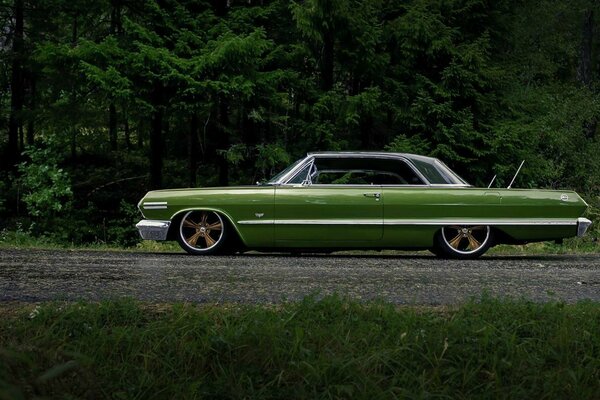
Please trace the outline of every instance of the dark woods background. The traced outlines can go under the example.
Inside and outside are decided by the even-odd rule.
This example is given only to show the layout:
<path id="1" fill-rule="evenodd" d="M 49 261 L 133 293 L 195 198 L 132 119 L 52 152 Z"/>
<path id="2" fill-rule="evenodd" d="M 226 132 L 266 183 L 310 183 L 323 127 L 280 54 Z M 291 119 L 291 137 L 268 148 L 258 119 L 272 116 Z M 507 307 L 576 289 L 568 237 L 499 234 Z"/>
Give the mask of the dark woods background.
<path id="1" fill-rule="evenodd" d="M 0 0 L 0 228 L 25 230 L 65 241 L 131 244 L 137 241 L 133 223 L 139 217 L 135 205 L 145 192 L 152 188 L 249 184 L 263 180 L 308 151 L 370 149 L 413 152 L 438 156 L 473 184 L 485 185 L 498 173 L 497 186 L 506 186 L 522 158 L 527 161 L 515 186 L 576 189 L 593 203 L 600 193 L 600 95 L 600 6 L 595 0 L 269 0 Z"/>

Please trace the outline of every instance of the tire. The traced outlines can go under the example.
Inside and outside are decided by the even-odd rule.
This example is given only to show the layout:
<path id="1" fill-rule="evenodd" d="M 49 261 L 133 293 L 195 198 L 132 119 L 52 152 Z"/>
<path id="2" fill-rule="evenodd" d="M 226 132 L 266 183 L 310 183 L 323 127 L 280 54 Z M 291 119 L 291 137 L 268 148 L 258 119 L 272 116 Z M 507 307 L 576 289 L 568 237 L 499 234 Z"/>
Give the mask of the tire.
<path id="1" fill-rule="evenodd" d="M 215 254 L 224 250 L 228 230 L 224 220 L 219 214 L 213 211 L 201 210 L 194 210 L 186 213 L 179 223 L 177 235 L 177 239 L 181 247 L 190 254 L 197 255 L 204 255 Z"/>
<path id="2" fill-rule="evenodd" d="M 443 257 L 446 255 L 443 252 L 436 243 L 434 247 L 428 249 L 429 251 L 437 257 Z"/>
<path id="3" fill-rule="evenodd" d="M 462 259 L 473 259 L 478 257 L 485 253 L 493 243 L 492 230 L 489 226 L 480 225 L 474 226 L 455 226 L 444 227 L 439 231 L 436 237 L 436 255 L 449 258 Z"/>

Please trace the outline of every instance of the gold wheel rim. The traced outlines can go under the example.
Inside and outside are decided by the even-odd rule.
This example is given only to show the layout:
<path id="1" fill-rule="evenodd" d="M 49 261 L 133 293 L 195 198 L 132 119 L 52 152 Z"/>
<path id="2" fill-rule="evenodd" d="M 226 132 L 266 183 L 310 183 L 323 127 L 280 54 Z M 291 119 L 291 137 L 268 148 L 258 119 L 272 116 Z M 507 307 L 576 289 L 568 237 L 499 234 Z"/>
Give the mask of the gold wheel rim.
<path id="1" fill-rule="evenodd" d="M 466 255 L 475 253 L 487 244 L 490 236 L 490 226 L 454 226 L 442 227 L 442 237 L 446 244 L 456 253 Z"/>
<path id="2" fill-rule="evenodd" d="M 183 217 L 180 226 L 180 235 L 185 245 L 196 251 L 207 251 L 215 247 L 221 241 L 223 234 L 223 221 L 219 214 L 212 211 L 203 211 L 190 211 Z"/>

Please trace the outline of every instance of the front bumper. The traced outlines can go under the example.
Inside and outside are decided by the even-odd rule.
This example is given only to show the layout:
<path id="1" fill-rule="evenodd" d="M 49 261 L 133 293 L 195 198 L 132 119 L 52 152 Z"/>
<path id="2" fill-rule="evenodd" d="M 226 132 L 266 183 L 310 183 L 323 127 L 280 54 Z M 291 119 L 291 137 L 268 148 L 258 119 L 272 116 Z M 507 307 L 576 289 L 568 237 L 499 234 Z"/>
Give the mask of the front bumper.
<path id="1" fill-rule="evenodd" d="M 577 219 L 577 236 L 580 237 L 584 235 L 588 228 L 592 223 L 589 219 L 581 217 Z"/>
<path id="2" fill-rule="evenodd" d="M 142 239 L 147 240 L 166 240 L 170 225 L 172 221 L 152 220 L 148 220 L 144 219 L 136 224 L 136 228 L 138 229 Z"/>

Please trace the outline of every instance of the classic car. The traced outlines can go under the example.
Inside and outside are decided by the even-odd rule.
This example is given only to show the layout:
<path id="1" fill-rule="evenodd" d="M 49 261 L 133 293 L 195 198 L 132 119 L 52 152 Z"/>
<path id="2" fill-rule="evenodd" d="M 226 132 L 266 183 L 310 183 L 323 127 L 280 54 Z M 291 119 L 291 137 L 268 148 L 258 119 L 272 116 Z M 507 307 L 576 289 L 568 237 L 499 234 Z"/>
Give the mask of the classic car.
<path id="1" fill-rule="evenodd" d="M 158 240 L 177 240 L 186 252 L 197 255 L 249 250 L 272 251 L 331 251 L 345 249 L 428 249 L 438 256 L 457 258 L 476 258 L 492 246 L 500 243 L 517 244 L 538 241 L 560 240 L 585 233 L 591 222 L 582 216 L 588 205 L 576 192 L 561 190 L 535 190 L 473 187 L 438 159 L 412 154 L 380 152 L 320 152 L 310 154 L 294 163 L 266 183 L 250 186 L 158 190 L 148 192 L 138 205 L 144 219 L 136 225 L 143 239 Z"/>

